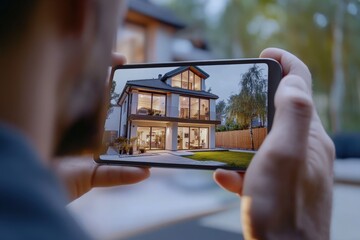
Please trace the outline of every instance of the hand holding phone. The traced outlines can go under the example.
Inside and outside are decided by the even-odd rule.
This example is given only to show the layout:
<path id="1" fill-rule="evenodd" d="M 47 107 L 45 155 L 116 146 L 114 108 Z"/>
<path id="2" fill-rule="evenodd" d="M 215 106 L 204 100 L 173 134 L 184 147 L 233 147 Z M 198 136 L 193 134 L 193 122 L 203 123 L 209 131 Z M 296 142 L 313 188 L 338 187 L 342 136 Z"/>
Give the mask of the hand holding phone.
<path id="1" fill-rule="evenodd" d="M 246 169 L 254 154 L 271 128 L 274 111 L 274 94 L 282 75 L 280 66 L 276 61 L 269 59 L 243 59 L 241 60 L 230 60 L 157 64 L 125 65 L 115 69 L 113 76 L 119 95 L 118 106 L 109 117 L 105 125 L 107 146 L 106 153 L 101 155 L 96 161 L 100 163 L 123 164 L 128 165 L 212 169 L 221 168 L 242 170 Z"/>
<path id="2" fill-rule="evenodd" d="M 333 162 L 335 158 L 335 150 L 334 145 L 324 129 L 314 105 L 312 98 L 312 78 L 307 66 L 295 56 L 283 50 L 271 48 L 263 51 L 260 57 L 268 57 L 273 58 L 280 62 L 284 70 L 284 77 L 281 81 L 275 97 L 276 112 L 273 127 L 271 132 L 254 158 L 245 175 L 234 171 L 217 170 L 214 175 L 215 180 L 224 188 L 241 196 L 241 209 L 244 234 L 246 239 L 262 239 L 272 235 L 274 239 L 295 239 L 299 238 L 310 239 L 329 239 L 330 233 L 333 179 Z"/>

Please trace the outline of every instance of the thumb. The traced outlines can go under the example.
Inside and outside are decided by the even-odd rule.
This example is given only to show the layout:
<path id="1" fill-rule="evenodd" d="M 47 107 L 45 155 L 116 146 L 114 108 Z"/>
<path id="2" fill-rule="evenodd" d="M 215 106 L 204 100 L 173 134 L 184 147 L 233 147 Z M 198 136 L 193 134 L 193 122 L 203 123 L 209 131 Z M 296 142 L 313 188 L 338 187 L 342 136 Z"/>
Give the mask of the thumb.
<path id="1" fill-rule="evenodd" d="M 297 187 L 302 173 L 301 169 L 304 169 L 306 161 L 309 132 L 313 109 L 313 105 L 311 96 L 308 85 L 302 77 L 290 74 L 282 79 L 275 95 L 275 107 L 276 109 L 273 126 L 268 136 L 251 162 L 245 176 L 244 182 L 242 204 L 242 218 L 244 229 L 245 238 L 258 239 L 266 238 L 269 234 L 269 230 L 291 229 L 297 222 L 298 196 L 299 192 Z M 276 211 L 280 206 L 282 211 Z"/>
<path id="2" fill-rule="evenodd" d="M 294 159 L 301 161 L 306 157 L 306 150 L 308 142 L 309 129 L 313 111 L 313 104 L 311 94 L 307 85 L 304 79 L 296 75 L 288 75 L 282 79 L 275 95 L 275 106 L 276 110 L 274 118 L 274 123 L 271 131 L 265 143 L 265 148 L 268 148 L 269 152 L 276 159 L 287 161 Z"/>

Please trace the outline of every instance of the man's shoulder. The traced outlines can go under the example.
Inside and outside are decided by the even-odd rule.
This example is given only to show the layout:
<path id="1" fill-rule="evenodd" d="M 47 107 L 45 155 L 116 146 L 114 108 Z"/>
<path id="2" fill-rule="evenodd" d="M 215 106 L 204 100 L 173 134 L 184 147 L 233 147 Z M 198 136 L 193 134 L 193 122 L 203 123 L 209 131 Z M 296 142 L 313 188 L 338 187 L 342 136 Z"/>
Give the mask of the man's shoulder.
<path id="1" fill-rule="evenodd" d="M 1 163 L 0 172 L 0 235 L 6 239 L 87 239 L 86 235 L 81 230 L 65 209 L 66 201 L 62 189 L 53 175 L 41 162 L 39 157 L 32 148 L 30 143 L 15 130 L 0 125 L 0 159 Z"/>

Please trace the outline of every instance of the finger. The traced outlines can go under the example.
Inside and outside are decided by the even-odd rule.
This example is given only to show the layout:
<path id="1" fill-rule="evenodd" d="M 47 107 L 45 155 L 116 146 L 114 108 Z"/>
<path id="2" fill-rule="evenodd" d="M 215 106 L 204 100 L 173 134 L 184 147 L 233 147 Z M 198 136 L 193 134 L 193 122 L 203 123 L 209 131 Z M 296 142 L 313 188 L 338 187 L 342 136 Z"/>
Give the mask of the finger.
<path id="1" fill-rule="evenodd" d="M 308 136 L 310 124 L 313 112 L 313 105 L 312 100 L 305 82 L 301 77 L 293 75 L 287 75 L 280 83 L 278 89 L 275 95 L 275 103 L 276 109 L 273 127 L 268 137 L 264 142 L 265 148 L 258 152 L 258 155 L 264 151 L 271 155 L 271 157 L 280 160 L 288 161 L 288 163 L 295 159 L 301 161 L 305 158 L 308 141 Z"/>
<path id="2" fill-rule="evenodd" d="M 127 167 L 110 165 L 99 165 L 95 168 L 91 183 L 92 187 L 109 187 L 113 186 L 131 184 L 139 182 L 146 179 L 150 176 L 150 172 L 148 168 Z"/>
<path id="3" fill-rule="evenodd" d="M 214 172 L 213 177 L 215 181 L 218 185 L 226 190 L 237 194 L 242 195 L 243 184 L 244 174 L 229 170 L 219 169 L 218 169 Z"/>
<path id="4" fill-rule="evenodd" d="M 115 67 L 120 65 L 124 65 L 126 62 L 126 57 L 123 55 L 119 53 L 113 52 L 112 55 L 112 67 Z"/>
<path id="5" fill-rule="evenodd" d="M 311 74 L 307 66 L 298 58 L 294 55 L 284 50 L 276 48 L 268 48 L 264 50 L 263 50 L 261 54 L 260 55 L 261 58 L 271 58 L 277 61 L 281 64 L 285 76 L 288 75 L 297 75 L 301 77 L 306 81 L 308 89 L 311 93 L 312 81 Z"/>
<path id="6" fill-rule="evenodd" d="M 125 64 L 126 62 L 126 57 L 123 55 L 119 53 L 113 52 L 112 55 L 112 63 L 111 61 L 112 66 L 108 68 L 108 73 L 107 80 L 106 84 L 108 85 L 111 79 L 113 79 L 114 72 L 116 68 L 117 67 Z"/>

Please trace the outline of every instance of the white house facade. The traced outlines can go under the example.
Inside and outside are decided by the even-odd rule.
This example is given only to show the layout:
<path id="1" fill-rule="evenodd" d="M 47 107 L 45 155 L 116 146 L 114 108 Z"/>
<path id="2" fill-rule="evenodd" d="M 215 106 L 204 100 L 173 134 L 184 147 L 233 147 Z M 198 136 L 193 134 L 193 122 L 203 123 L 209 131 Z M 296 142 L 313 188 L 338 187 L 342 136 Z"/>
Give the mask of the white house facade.
<path id="1" fill-rule="evenodd" d="M 148 79 L 132 80 L 127 82 L 118 101 L 119 109 L 118 134 L 129 139 L 136 137 L 138 146 L 143 147 L 149 150 L 158 150 L 162 149 L 173 150 L 210 149 L 215 148 L 215 128 L 216 124 L 221 124 L 216 119 L 215 107 L 218 96 L 205 91 L 205 83 L 209 75 L 198 67 L 194 66 L 189 66 L 185 67 L 180 67 L 162 75 L 155 79 L 150 75 Z"/>

